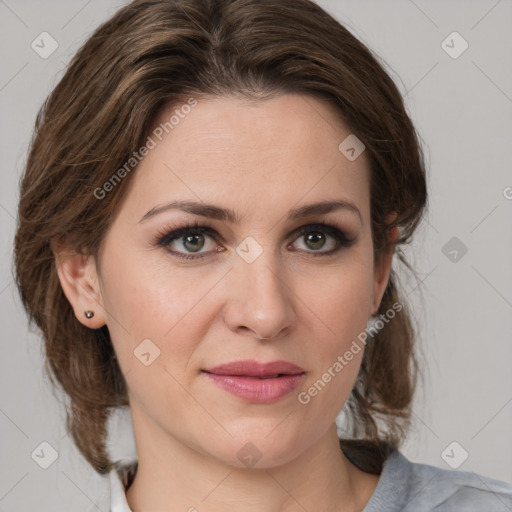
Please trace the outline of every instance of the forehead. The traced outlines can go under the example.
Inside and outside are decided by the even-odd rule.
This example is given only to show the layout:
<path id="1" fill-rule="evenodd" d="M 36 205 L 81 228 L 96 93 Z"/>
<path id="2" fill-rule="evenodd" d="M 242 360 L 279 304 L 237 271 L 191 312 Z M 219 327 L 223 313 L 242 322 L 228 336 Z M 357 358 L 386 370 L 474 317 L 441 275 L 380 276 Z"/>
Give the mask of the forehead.
<path id="1" fill-rule="evenodd" d="M 296 94 L 284 94 L 261 102 L 255 102 L 233 97 L 212 97 L 197 99 L 195 105 L 186 107 L 187 103 L 171 105 L 161 111 L 149 135 L 154 143 L 136 170 L 127 199 L 134 206 L 137 202 L 140 208 L 171 200 L 187 198 L 222 203 L 230 202 L 229 206 L 247 208 L 251 205 L 265 209 L 283 207 L 316 200 L 349 198 L 359 203 L 360 209 L 365 210 L 369 199 L 368 166 L 365 153 L 352 162 L 340 152 L 339 146 L 351 133 L 333 106 L 327 102 L 308 95 Z"/>

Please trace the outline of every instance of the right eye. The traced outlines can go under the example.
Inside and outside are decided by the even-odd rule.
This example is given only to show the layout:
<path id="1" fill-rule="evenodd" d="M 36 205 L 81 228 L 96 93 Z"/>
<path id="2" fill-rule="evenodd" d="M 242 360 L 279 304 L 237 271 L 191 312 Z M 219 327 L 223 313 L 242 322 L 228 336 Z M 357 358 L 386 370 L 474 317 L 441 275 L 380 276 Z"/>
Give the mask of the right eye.
<path id="1" fill-rule="evenodd" d="M 214 239 L 218 238 L 218 234 L 214 231 L 212 227 L 206 224 L 202 225 L 197 223 L 168 228 L 157 234 L 153 242 L 156 246 L 164 247 L 170 254 L 183 259 L 202 259 L 210 252 L 215 249 L 215 244 L 212 244 L 213 249 L 209 251 L 200 252 L 206 244 L 205 240 L 210 237 Z M 169 248 L 174 246 L 174 250 Z"/>

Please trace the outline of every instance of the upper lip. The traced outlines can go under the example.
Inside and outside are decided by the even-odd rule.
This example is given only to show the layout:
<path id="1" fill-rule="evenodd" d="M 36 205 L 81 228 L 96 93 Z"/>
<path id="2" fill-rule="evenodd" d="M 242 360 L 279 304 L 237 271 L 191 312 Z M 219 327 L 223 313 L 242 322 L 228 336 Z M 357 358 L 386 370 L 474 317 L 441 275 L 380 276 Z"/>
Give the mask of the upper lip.
<path id="1" fill-rule="evenodd" d="M 268 377 L 282 375 L 297 375 L 305 372 L 302 368 L 292 363 L 285 361 L 273 361 L 264 363 L 253 360 L 240 360 L 205 369 L 203 371 L 214 374 L 221 375 L 238 376 L 261 377 Z"/>

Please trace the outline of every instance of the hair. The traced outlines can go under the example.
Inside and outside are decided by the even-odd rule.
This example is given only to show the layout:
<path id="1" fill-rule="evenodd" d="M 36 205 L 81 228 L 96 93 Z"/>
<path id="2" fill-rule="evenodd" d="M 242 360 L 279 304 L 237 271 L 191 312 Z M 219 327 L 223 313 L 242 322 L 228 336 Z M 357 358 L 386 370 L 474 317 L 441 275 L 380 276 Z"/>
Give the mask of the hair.
<path id="1" fill-rule="evenodd" d="M 388 231 L 398 225 L 395 254 L 412 271 L 399 245 L 408 243 L 423 215 L 427 200 L 424 159 L 418 136 L 398 90 L 376 55 L 327 12 L 310 0 L 136 0 L 123 7 L 94 31 L 70 62 L 69 67 L 38 112 L 24 172 L 20 181 L 20 198 L 14 254 L 16 283 L 30 322 L 40 329 L 45 345 L 45 369 L 55 389 L 60 385 L 69 399 L 66 409 L 66 424 L 79 451 L 98 473 L 104 474 L 114 467 L 107 448 L 108 418 L 113 409 L 129 405 L 126 383 L 115 354 L 107 326 L 92 330 L 79 322 L 61 287 L 51 243 L 59 240 L 75 251 L 96 256 L 135 171 L 130 173 L 99 201 L 95 194 L 145 141 L 161 109 L 186 102 L 188 98 L 235 96 L 258 102 L 286 93 L 306 94 L 329 101 L 342 120 L 364 144 L 370 167 L 371 229 L 375 261 L 389 248 Z M 404 308 L 368 341 L 357 380 L 347 403 L 351 432 L 341 447 L 377 447 L 381 462 L 389 451 L 399 447 L 410 426 L 411 406 L 419 368 L 415 347 L 416 328 L 408 306 L 400 297 L 393 268 L 377 314 L 386 312 L 398 301 Z"/>

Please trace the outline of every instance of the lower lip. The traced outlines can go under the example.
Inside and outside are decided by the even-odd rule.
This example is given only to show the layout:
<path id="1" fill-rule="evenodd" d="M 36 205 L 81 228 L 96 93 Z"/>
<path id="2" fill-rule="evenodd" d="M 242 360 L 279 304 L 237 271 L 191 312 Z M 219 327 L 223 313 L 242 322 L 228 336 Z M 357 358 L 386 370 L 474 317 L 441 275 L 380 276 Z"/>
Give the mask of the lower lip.
<path id="1" fill-rule="evenodd" d="M 206 376 L 212 380 L 215 384 L 236 396 L 251 402 L 260 403 L 269 403 L 274 402 L 284 397 L 290 393 L 298 386 L 304 375 L 305 374 L 289 375 L 273 378 L 264 379 L 255 377 L 224 375 L 220 375 L 204 372 Z"/>

